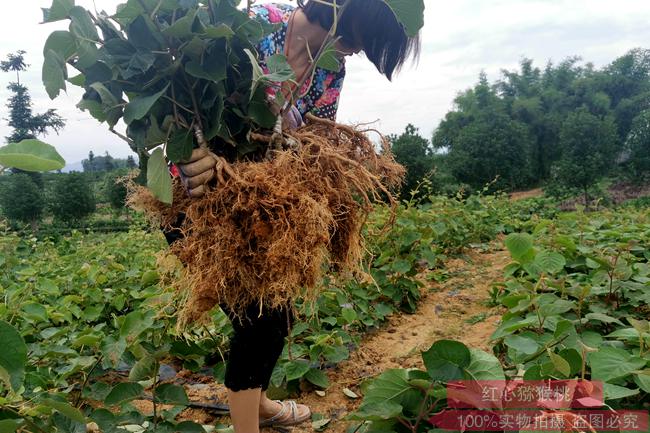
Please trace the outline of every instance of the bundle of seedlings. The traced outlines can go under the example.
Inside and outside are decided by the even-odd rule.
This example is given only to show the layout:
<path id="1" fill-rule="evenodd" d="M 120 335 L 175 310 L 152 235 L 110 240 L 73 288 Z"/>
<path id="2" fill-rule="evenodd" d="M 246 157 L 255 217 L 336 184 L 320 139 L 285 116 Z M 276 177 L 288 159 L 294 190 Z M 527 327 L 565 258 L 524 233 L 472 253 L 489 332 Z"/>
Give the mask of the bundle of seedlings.
<path id="1" fill-rule="evenodd" d="M 400 184 L 404 171 L 394 160 L 385 141 L 379 154 L 364 131 L 311 116 L 306 126 L 296 131 L 282 132 L 280 118 L 267 101 L 267 90 L 289 81 L 301 88 L 284 56 L 278 54 L 265 59 L 267 74 L 260 67 L 255 45 L 277 27 L 250 18 L 248 12 L 239 10 L 234 0 L 131 0 L 119 6 L 112 17 L 103 12 L 94 14 L 68 0 L 54 0 L 51 8 L 44 10 L 45 22 L 70 19 L 69 31 L 54 31 L 44 46 L 43 80 L 51 99 L 66 88 L 66 81 L 86 89 L 78 107 L 109 126 L 110 130 L 125 140 L 140 157 L 139 184 L 131 184 L 130 205 L 145 212 L 157 226 L 183 234 L 170 248 L 186 266 L 186 278 L 180 283 L 188 289 L 180 323 L 194 322 L 221 302 L 238 314 L 253 302 L 272 307 L 287 303 L 298 295 L 312 301 L 318 293 L 319 281 L 328 264 L 341 271 L 360 271 L 363 248 L 361 229 L 374 200 L 394 201 L 391 191 Z M 202 198 L 189 198 L 179 179 L 170 177 L 168 162 L 177 163 L 187 159 L 195 147 L 204 147 L 216 158 L 215 177 Z M 328 38 L 314 60 L 313 67 L 338 68 L 332 36 Z M 127 125 L 125 134 L 114 129 L 120 118 Z M 68 65 L 81 73 L 69 78 Z M 277 102 L 287 110 L 291 100 Z"/>

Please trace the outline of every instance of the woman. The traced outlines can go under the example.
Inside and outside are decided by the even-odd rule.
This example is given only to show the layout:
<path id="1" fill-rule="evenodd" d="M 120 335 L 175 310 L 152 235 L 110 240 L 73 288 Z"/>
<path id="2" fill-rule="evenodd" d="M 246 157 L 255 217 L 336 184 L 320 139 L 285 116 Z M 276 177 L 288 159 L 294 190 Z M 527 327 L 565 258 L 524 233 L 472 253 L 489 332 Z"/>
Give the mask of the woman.
<path id="1" fill-rule="evenodd" d="M 231 340 L 225 379 L 233 424 L 236 433 L 258 433 L 260 425 L 291 425 L 310 419 L 310 408 L 292 401 L 269 400 L 266 395 L 272 371 L 283 349 L 284 340 L 293 322 L 288 308 L 268 309 L 259 314 L 259 308 L 255 303 L 247 311 L 248 320 L 241 322 L 233 320 L 234 334 Z M 345 74 L 344 57 L 361 52 L 390 80 L 412 54 L 416 58 L 419 50 L 419 38 L 409 38 L 389 7 L 380 0 L 337 0 L 339 5 L 346 3 L 344 12 L 338 21 L 336 35 L 338 39 L 335 46 L 340 58 L 340 69 L 334 73 L 317 67 L 312 77 L 306 81 L 295 104 L 284 118 L 285 127 L 295 128 L 301 125 L 307 112 L 335 121 L 339 95 Z M 254 18 L 281 25 L 279 29 L 260 42 L 258 49 L 263 69 L 265 57 L 280 53 L 285 55 L 299 82 L 310 71 L 310 53 L 316 53 L 326 38 L 334 19 L 332 5 L 324 4 L 323 0 L 311 0 L 304 4 L 300 1 L 298 9 L 288 5 L 272 4 L 257 5 L 251 8 L 251 14 Z M 191 196 L 198 197 L 204 193 L 204 185 L 213 178 L 215 162 L 208 153 L 197 148 L 187 162 L 179 165 L 183 181 Z M 224 312 L 233 318 L 232 313 L 223 305 Z M 294 89 L 282 89 L 287 94 Z"/>

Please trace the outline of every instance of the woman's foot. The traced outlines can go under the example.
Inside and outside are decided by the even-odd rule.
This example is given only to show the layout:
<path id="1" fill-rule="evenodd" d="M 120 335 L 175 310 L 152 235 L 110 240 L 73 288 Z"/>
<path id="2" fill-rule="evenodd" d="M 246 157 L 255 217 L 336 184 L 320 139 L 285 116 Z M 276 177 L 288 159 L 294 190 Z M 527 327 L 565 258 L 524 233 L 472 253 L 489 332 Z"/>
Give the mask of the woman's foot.
<path id="1" fill-rule="evenodd" d="M 260 406 L 260 426 L 277 425 L 293 425 L 301 423 L 309 419 L 311 415 L 309 407 L 303 404 L 298 404 L 293 400 L 282 401 L 280 400 L 270 400 L 266 399 Z"/>

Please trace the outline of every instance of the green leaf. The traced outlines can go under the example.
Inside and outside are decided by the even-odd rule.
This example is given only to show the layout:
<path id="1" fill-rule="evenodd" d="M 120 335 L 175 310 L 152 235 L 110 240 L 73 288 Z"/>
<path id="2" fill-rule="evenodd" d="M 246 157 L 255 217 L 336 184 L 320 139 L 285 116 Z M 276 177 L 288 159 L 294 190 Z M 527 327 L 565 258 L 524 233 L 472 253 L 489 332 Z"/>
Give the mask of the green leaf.
<path id="1" fill-rule="evenodd" d="M 201 425 L 191 421 L 183 421 L 179 423 L 174 427 L 174 432 L 183 433 L 205 433 L 205 429 Z"/>
<path id="2" fill-rule="evenodd" d="M 466 371 L 470 378 L 474 380 L 494 380 L 505 381 L 505 375 L 500 362 L 496 357 L 488 353 L 478 349 L 470 349 L 471 357 L 471 361 L 470 365 L 466 367 Z"/>
<path id="3" fill-rule="evenodd" d="M 296 360 L 294 361 L 290 361 L 284 364 L 284 367 L 286 374 L 287 381 L 289 381 L 303 377 L 310 369 L 309 363 L 304 360 Z"/>
<path id="4" fill-rule="evenodd" d="M 568 362 L 563 358 L 559 355 L 554 353 L 550 348 L 547 352 L 555 369 L 560 373 L 566 378 L 570 377 L 571 372 L 571 368 Z"/>
<path id="5" fill-rule="evenodd" d="M 157 283 L 160 279 L 160 277 L 159 273 L 155 270 L 147 270 L 147 271 L 143 273 L 141 279 L 140 278 L 140 283 L 142 287 L 147 287 Z"/>
<path id="6" fill-rule="evenodd" d="M 0 420 L 0 433 L 15 433 L 21 425 L 22 425 L 23 421 L 22 419 L 3 419 L 5 420 Z"/>
<path id="7" fill-rule="evenodd" d="M 25 365 L 27 362 L 27 347 L 22 337 L 19 333 L 12 325 L 7 322 L 0 320 L 0 340 L 5 348 L 0 353 L 0 380 L 6 382 L 13 390 L 17 392 L 23 384 Z"/>
<path id="8" fill-rule="evenodd" d="M 345 319 L 346 323 L 350 324 L 350 323 L 354 322 L 357 318 L 357 314 L 354 309 L 346 307 L 341 310 L 341 316 Z"/>
<path id="9" fill-rule="evenodd" d="M 151 19 L 148 14 L 140 14 L 127 26 L 127 33 L 129 36 L 129 40 L 135 47 L 145 51 L 148 50 L 161 50 L 166 45 L 165 40 L 161 32 L 157 28 Z"/>
<path id="10" fill-rule="evenodd" d="M 602 313 L 590 313 L 586 315 L 583 321 L 586 322 L 591 320 L 598 321 L 604 323 L 614 323 L 619 325 L 624 326 L 622 322 L 619 320 L 615 318 Z"/>
<path id="11" fill-rule="evenodd" d="M 68 18 L 70 11 L 74 6 L 74 0 L 53 0 L 52 4 L 50 8 L 42 8 L 44 18 L 43 19 L 44 23 L 52 22 L 62 20 Z"/>
<path id="12" fill-rule="evenodd" d="M 123 318 L 120 328 L 120 337 L 126 339 L 127 342 L 133 342 L 134 339 L 149 328 L 153 323 L 153 319 L 151 314 L 145 314 L 142 310 L 138 311 L 137 310 L 129 313 Z"/>
<path id="13" fill-rule="evenodd" d="M 624 387 L 616 385 L 609 383 L 603 383 L 603 396 L 605 401 L 616 400 L 633 396 L 639 394 L 639 390 L 634 388 L 634 390 Z"/>
<path id="14" fill-rule="evenodd" d="M 625 350 L 611 347 L 602 347 L 596 352 L 588 353 L 588 361 L 592 371 L 592 379 L 607 382 L 627 376 L 631 374 L 635 371 L 645 367 L 646 361 L 638 357 L 634 356 Z"/>
<path id="15" fill-rule="evenodd" d="M 562 271 L 566 263 L 564 256 L 556 252 L 542 251 L 536 255 L 534 263 L 541 268 L 541 270 L 548 274 L 556 274 Z"/>
<path id="16" fill-rule="evenodd" d="M 162 90 L 152 95 L 146 96 L 140 96 L 129 102 L 124 110 L 124 119 L 125 123 L 130 124 L 135 120 L 139 120 L 147 115 L 155 103 L 165 94 L 170 84 L 167 84 Z"/>
<path id="17" fill-rule="evenodd" d="M 75 40 L 72 34 L 67 31 L 54 31 L 48 36 L 43 49 L 43 55 L 45 56 L 49 50 L 53 50 L 65 60 L 67 60 L 75 54 Z"/>
<path id="18" fill-rule="evenodd" d="M 322 53 L 317 62 L 316 66 L 329 71 L 338 72 L 340 69 L 340 63 L 338 58 L 336 54 L 336 50 L 332 47 L 329 47 Z"/>
<path id="19" fill-rule="evenodd" d="M 27 171 L 43 172 L 62 169 L 65 165 L 65 161 L 59 154 L 53 146 L 36 139 L 27 139 L 17 143 L 11 143 L 0 148 L 0 165 L 19 169 Z"/>
<path id="20" fill-rule="evenodd" d="M 172 180 L 161 148 L 156 148 L 152 153 L 148 161 L 147 170 L 147 186 L 152 192 L 157 199 L 166 204 L 171 204 L 173 199 L 172 188 Z"/>
<path id="21" fill-rule="evenodd" d="M 110 126 L 114 126 L 122 115 L 122 108 L 119 106 L 120 102 L 115 95 L 108 90 L 105 85 L 100 82 L 93 82 L 89 87 L 96 91 L 101 100 L 101 107 L 104 113 L 103 117 Z M 101 121 L 101 119 L 94 115 L 97 108 L 91 104 L 84 104 L 80 103 L 79 106 L 88 109 L 94 117 Z"/>
<path id="22" fill-rule="evenodd" d="M 540 301 L 539 312 L 542 317 L 546 317 L 560 315 L 572 310 L 576 306 L 575 302 L 562 299 L 557 299 L 548 303 Z"/>
<path id="23" fill-rule="evenodd" d="M 403 407 L 397 403 L 390 401 L 384 401 L 386 402 L 367 403 L 363 403 L 358 410 L 352 413 L 345 418 L 349 420 L 370 421 L 392 420 L 403 415 Z"/>
<path id="24" fill-rule="evenodd" d="M 118 384 L 113 387 L 105 399 L 104 403 L 109 406 L 116 405 L 126 401 L 129 401 L 137 398 L 141 396 L 144 389 L 140 384 L 133 382 L 124 382 Z"/>
<path id="25" fill-rule="evenodd" d="M 251 89 L 251 97 L 252 97 L 260 81 L 264 75 L 264 71 L 262 69 L 259 65 L 258 60 L 255 54 L 248 49 L 243 50 L 247 56 L 251 65 L 252 70 Z"/>
<path id="26" fill-rule="evenodd" d="M 422 357 L 428 373 L 433 380 L 444 382 L 463 379 L 463 370 L 471 364 L 471 354 L 468 348 L 462 343 L 450 340 L 441 340 L 434 343 L 428 351 L 422 353 Z"/>
<path id="27" fill-rule="evenodd" d="M 70 28 L 70 32 L 74 35 L 82 39 L 92 41 L 98 41 L 99 39 L 98 33 L 96 28 L 88 11 L 82 7 L 78 6 L 75 6 L 69 10 L 69 14 L 71 21 Z"/>
<path id="28" fill-rule="evenodd" d="M 650 368 L 645 370 L 638 373 L 635 373 L 634 377 L 634 381 L 639 387 L 642 390 L 646 393 L 650 393 Z"/>
<path id="29" fill-rule="evenodd" d="M 329 387 L 329 380 L 326 374 L 320 370 L 315 368 L 310 368 L 308 372 L 304 376 L 308 381 L 317 386 L 325 389 Z"/>
<path id="30" fill-rule="evenodd" d="M 512 233 L 506 238 L 505 243 L 507 248 L 511 254 L 514 259 L 522 263 L 527 261 L 526 259 L 533 247 L 533 239 L 531 235 L 527 233 Z"/>
<path id="31" fill-rule="evenodd" d="M 45 399 L 40 401 L 40 403 L 56 410 L 68 418 L 69 418 L 80 423 L 85 423 L 86 419 L 84 415 L 77 409 L 72 406 L 66 402 L 50 399 Z"/>
<path id="32" fill-rule="evenodd" d="M 389 7 L 395 15 L 397 19 L 404 27 L 407 34 L 411 37 L 415 37 L 424 24 L 424 0 L 383 0 Z"/>
<path id="33" fill-rule="evenodd" d="M 129 380 L 135 382 L 145 380 L 151 378 L 155 373 L 155 368 L 156 364 L 155 360 L 152 356 L 146 355 L 141 359 L 136 362 L 129 373 Z"/>
<path id="34" fill-rule="evenodd" d="M 186 38 L 192 35 L 192 27 L 196 17 L 198 10 L 195 10 L 178 19 L 170 26 L 163 30 L 164 35 L 182 39 Z"/>
<path id="35" fill-rule="evenodd" d="M 117 22 L 124 27 L 128 26 L 132 21 L 144 12 L 140 3 L 138 0 L 128 0 L 126 3 L 118 4 L 116 8 L 116 13 L 111 17 Z"/>
<path id="36" fill-rule="evenodd" d="M 396 404 L 400 406 L 399 413 L 401 413 L 403 408 L 415 412 L 421 403 L 422 394 L 420 390 L 409 384 L 408 371 L 403 369 L 389 369 L 370 382 L 364 392 L 364 398 L 362 407 L 378 407 L 384 404 L 391 404 L 392 411 L 397 410 Z"/>
<path id="37" fill-rule="evenodd" d="M 25 314 L 25 316 L 31 320 L 38 321 L 47 322 L 48 320 L 47 311 L 43 305 L 38 303 L 30 302 L 23 305 L 22 309 Z"/>
<path id="38" fill-rule="evenodd" d="M 202 56 L 201 67 L 204 72 L 207 76 L 207 79 L 216 83 L 226 79 L 228 68 L 232 68 L 233 64 L 229 64 L 229 49 L 225 41 L 221 41 L 220 43 L 212 45 L 210 49 Z M 222 97 L 226 95 L 218 95 Z"/>
<path id="39" fill-rule="evenodd" d="M 412 262 L 406 259 L 396 259 L 391 265 L 391 269 L 392 271 L 404 274 L 408 273 L 411 270 L 412 266 Z"/>
<path id="40" fill-rule="evenodd" d="M 166 145 L 166 154 L 169 160 L 176 163 L 186 160 L 191 156 L 194 145 L 194 136 L 189 130 L 185 129 L 176 130 L 171 136 Z"/>
<path id="41" fill-rule="evenodd" d="M 58 53 L 53 50 L 48 50 L 44 56 L 44 61 L 42 69 L 42 80 L 49 97 L 52 99 L 56 98 L 59 94 L 61 90 L 66 90 L 66 82 L 67 75 L 65 61 Z"/>
<path id="42" fill-rule="evenodd" d="M 156 388 L 154 393 L 156 401 L 162 403 L 178 405 L 187 405 L 190 403 L 188 398 L 183 387 L 178 385 L 170 384 L 162 384 Z"/>
<path id="43" fill-rule="evenodd" d="M 75 339 L 71 345 L 71 347 L 91 346 L 95 346 L 101 341 L 103 337 L 97 334 L 90 334 L 84 335 L 79 337 Z"/>
<path id="44" fill-rule="evenodd" d="M 571 376 L 574 376 L 580 372 L 582 367 L 582 357 L 580 353 L 575 349 L 570 349 L 566 348 L 559 352 L 559 355 L 563 358 L 569 363 L 571 371 Z"/>
<path id="45" fill-rule="evenodd" d="M 217 26 L 209 26 L 204 29 L 203 34 L 207 37 L 211 39 L 225 38 L 229 38 L 235 35 L 232 29 L 227 25 L 223 23 Z"/>
<path id="46" fill-rule="evenodd" d="M 249 105 L 248 114 L 251 120 L 252 120 L 259 125 L 264 128 L 270 129 L 274 127 L 276 120 L 276 116 L 270 111 L 269 104 L 264 101 L 252 100 Z"/>
<path id="47" fill-rule="evenodd" d="M 264 75 L 264 79 L 274 82 L 283 82 L 291 79 L 295 79 L 295 74 L 288 61 L 285 55 L 280 54 L 276 54 L 269 57 L 265 60 L 266 65 L 270 73 Z"/>
<path id="48" fill-rule="evenodd" d="M 522 353 L 530 355 L 536 353 L 539 348 L 539 344 L 534 340 L 530 338 L 524 337 L 517 335 L 510 335 L 505 338 L 504 343 L 509 347 Z"/>
<path id="49" fill-rule="evenodd" d="M 120 338 L 116 340 L 110 336 L 105 338 L 102 344 L 101 350 L 104 357 L 106 359 L 110 362 L 113 367 L 116 367 L 123 354 L 126 349 L 126 342 L 124 339 Z"/>

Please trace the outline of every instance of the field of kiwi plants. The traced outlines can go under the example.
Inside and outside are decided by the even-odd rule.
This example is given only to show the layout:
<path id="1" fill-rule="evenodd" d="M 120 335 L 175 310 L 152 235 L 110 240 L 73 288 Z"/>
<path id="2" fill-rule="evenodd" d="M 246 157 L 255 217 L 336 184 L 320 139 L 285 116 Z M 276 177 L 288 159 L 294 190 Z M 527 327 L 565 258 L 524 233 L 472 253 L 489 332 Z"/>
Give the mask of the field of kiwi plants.
<path id="1" fill-rule="evenodd" d="M 372 278 L 353 281 L 331 273 L 316 305 L 303 305 L 297 300 L 303 319 L 296 322 L 272 378 L 271 391 L 293 396 L 329 388 L 327 371 L 347 359 L 370 330 L 380 330 L 388 315 L 416 313 L 423 288 L 421 272 L 443 267 L 446 259 L 501 236 L 512 260 L 488 296 L 504 313 L 491 340 L 491 354 L 449 339 L 436 342 L 422 354 L 424 369 L 392 369 L 362 383 L 359 410 L 347 416 L 350 432 L 427 432 L 436 431 L 428 419 L 447 410 L 447 382 L 455 380 L 499 380 L 590 379 L 603 382 L 604 409 L 648 410 L 650 397 L 650 216 L 646 208 L 630 206 L 596 212 L 558 212 L 554 203 L 543 197 L 511 202 L 507 196 L 476 195 L 465 198 L 432 197 L 425 203 L 400 206 L 392 229 L 382 231 L 390 210 L 378 206 L 365 229 L 370 244 L 365 263 Z M 181 268 L 174 256 L 165 255 L 166 245 L 161 234 L 136 225 L 127 233 L 97 234 L 75 232 L 59 239 L 21 237 L 5 229 L 0 239 L 0 433 L 17 431 L 34 432 L 84 432 L 90 423 L 103 432 L 147 431 L 166 432 L 226 431 L 228 426 L 207 426 L 178 418 L 190 404 L 185 388 L 160 374 L 170 363 L 191 371 L 209 371 L 216 381 L 223 381 L 224 363 L 228 356 L 229 321 L 221 311 L 213 311 L 210 322 L 178 331 L 175 320 L 178 301 L 174 284 Z M 154 411 L 142 414 L 132 401 L 150 400 Z M 315 415 L 313 429 L 327 431 L 327 421 Z"/>

